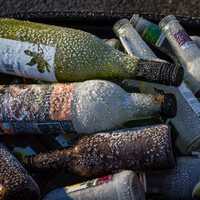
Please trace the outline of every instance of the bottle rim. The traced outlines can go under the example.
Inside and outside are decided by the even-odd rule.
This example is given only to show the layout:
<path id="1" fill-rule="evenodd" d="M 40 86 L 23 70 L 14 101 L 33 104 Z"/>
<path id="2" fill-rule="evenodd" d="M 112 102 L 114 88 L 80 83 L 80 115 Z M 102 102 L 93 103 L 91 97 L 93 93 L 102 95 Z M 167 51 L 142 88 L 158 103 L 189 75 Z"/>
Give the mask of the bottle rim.
<path id="1" fill-rule="evenodd" d="M 160 29 L 163 29 L 169 22 L 174 20 L 177 21 L 176 17 L 173 15 L 169 15 L 165 17 L 159 22 L 159 25 Z"/>
<path id="2" fill-rule="evenodd" d="M 130 23 L 135 27 L 138 22 L 138 21 L 140 18 L 139 14 L 133 14 L 130 20 Z"/>
<path id="3" fill-rule="evenodd" d="M 121 29 L 124 25 L 129 24 L 130 24 L 130 21 L 128 19 L 124 18 L 120 20 L 119 20 L 114 24 L 113 29 L 113 30 L 116 35 L 119 35 L 119 29 Z"/>

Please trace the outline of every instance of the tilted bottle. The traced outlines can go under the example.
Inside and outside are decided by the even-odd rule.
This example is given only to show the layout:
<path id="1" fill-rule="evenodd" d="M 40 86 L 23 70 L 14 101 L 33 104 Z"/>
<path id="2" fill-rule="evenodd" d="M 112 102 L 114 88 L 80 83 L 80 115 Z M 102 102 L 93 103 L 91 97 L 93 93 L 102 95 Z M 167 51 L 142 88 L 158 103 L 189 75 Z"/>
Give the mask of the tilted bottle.
<path id="1" fill-rule="evenodd" d="M 85 182 L 71 186 L 68 186 L 61 188 L 56 189 L 47 194 L 43 199 L 44 200 L 69 200 L 67 199 L 76 200 L 131 200 L 145 200 L 145 194 L 144 189 L 137 175 L 132 171 L 127 171 L 123 171 L 122 172 L 95 179 Z"/>
<path id="2" fill-rule="evenodd" d="M 174 117 L 176 114 L 176 100 L 173 95 L 169 94 L 165 95 L 150 95 L 125 92 L 122 88 L 112 82 L 100 80 L 91 80 L 83 82 L 67 84 L 55 84 L 33 85 L 12 85 L 8 86 L 2 85 L 0 87 L 0 101 L 1 105 L 0 110 L 0 121 L 5 122 L 15 121 L 18 122 L 45 122 L 58 121 L 62 122 L 62 126 L 69 132 L 86 133 L 91 133 L 121 127 L 125 122 L 136 119 L 142 119 L 161 114 L 167 117 Z"/>
<path id="3" fill-rule="evenodd" d="M 173 50 L 167 39 L 160 29 L 158 25 L 144 18 L 139 16 L 139 14 L 134 14 L 130 20 L 130 22 L 135 29 L 139 32 L 141 36 L 147 43 L 152 45 L 157 48 L 161 51 L 169 56 L 175 61 L 177 61 L 177 59 L 173 52 Z"/>
<path id="4" fill-rule="evenodd" d="M 27 172 L 19 162 L 8 150 L 1 142 L 0 144 L 0 200 L 17 200 L 21 199 L 26 200 L 39 200 L 40 192 L 38 187 L 34 180 L 29 176 Z"/>
<path id="5" fill-rule="evenodd" d="M 155 125 L 157 126 L 152 126 L 121 130 L 110 132 L 99 133 L 94 135 L 86 136 L 81 137 L 73 146 L 73 147 L 48 153 L 39 154 L 35 156 L 25 157 L 23 161 L 28 169 L 35 171 L 52 170 L 66 168 L 68 171 L 78 175 L 89 177 L 105 175 L 110 174 L 120 169 L 133 170 L 152 170 L 170 168 L 174 166 L 174 162 L 173 151 L 171 143 L 170 128 L 166 125 Z"/>
<path id="6" fill-rule="evenodd" d="M 173 49 L 174 54 L 177 56 L 180 62 L 185 68 L 185 81 L 186 81 L 193 92 L 195 95 L 200 89 L 200 69 L 199 65 L 200 59 L 200 50 L 195 42 L 192 40 L 178 21 L 175 16 L 171 15 L 169 15 L 161 20 L 159 24 L 159 25 L 161 29 L 165 34 L 169 42 Z"/>
<path id="7" fill-rule="evenodd" d="M 150 60 L 160 60 L 143 40 L 140 36 L 139 34 L 133 27 L 128 19 L 121 19 L 114 24 L 113 29 L 113 30 L 118 37 L 119 37 L 122 44 L 126 52 L 132 57 L 137 56 L 143 59 Z M 146 82 L 128 79 L 124 79 L 121 83 L 122 86 L 126 88 L 127 85 L 131 85 L 134 87 L 138 87 L 140 91 L 140 92 L 149 93 L 153 94 L 156 93 L 154 87 L 156 87 L 156 85 L 152 83 L 148 83 Z M 165 61 L 163 60 L 163 62 L 167 62 Z"/>
<path id="8" fill-rule="evenodd" d="M 196 188 L 194 187 L 199 183 L 200 177 L 200 172 L 199 168 L 200 164 L 200 159 L 192 156 L 193 157 L 183 157 L 177 158 L 177 164 L 175 168 L 174 169 L 151 172 L 146 172 L 146 180 L 147 194 L 152 194 L 159 195 L 165 197 L 165 199 L 182 200 L 188 200 L 193 199 L 192 195 L 199 198 L 200 196 L 196 194 L 192 191 Z"/>
<path id="9" fill-rule="evenodd" d="M 132 78 L 172 85 L 179 85 L 182 79 L 183 69 L 172 64 L 154 61 L 145 61 L 138 58 L 137 57 L 131 58 L 127 55 L 113 48 L 106 44 L 102 40 L 91 34 L 78 30 L 41 24 L 32 22 L 1 18 L 0 21 L 0 43 L 1 47 L 0 52 L 0 72 L 6 73 L 53 82 L 78 81 L 99 78 L 107 79 L 110 78 Z"/>
<path id="10" fill-rule="evenodd" d="M 178 62 L 178 59 L 174 53 L 174 52 L 168 40 L 165 35 L 161 30 L 158 25 L 140 16 L 138 15 L 140 14 L 134 14 L 130 20 L 130 22 L 133 26 L 140 34 L 141 36 L 147 43 L 152 45 L 161 51 L 169 56 L 176 62 Z M 191 39 L 196 43 L 199 48 L 200 46 L 200 40 L 199 36 L 191 36 Z"/>
<path id="11" fill-rule="evenodd" d="M 128 54 L 132 56 L 136 56 L 143 59 L 148 60 L 158 60 L 158 59 L 151 49 L 148 46 L 141 38 L 139 34 L 133 27 L 128 19 L 121 19 L 114 24 L 113 29 L 113 30 L 115 33 L 119 38 L 124 48 Z M 163 62 L 165 62 L 164 60 Z"/>
<path id="12" fill-rule="evenodd" d="M 185 154 L 191 153 L 192 151 L 196 151 L 200 150 L 200 117 L 199 119 L 200 113 L 200 104 L 184 81 L 178 88 L 166 87 L 162 85 L 150 83 L 141 84 L 137 84 L 141 92 L 150 93 L 154 93 L 160 90 L 164 90 L 164 92 L 168 92 L 172 93 L 176 96 L 177 102 L 177 114 L 174 118 L 170 119 L 170 121 L 179 133 L 176 140 L 176 145 L 181 152 Z M 169 44 L 166 38 L 162 33 L 162 37 L 161 32 L 158 26 L 142 18 L 138 18 L 138 15 L 133 15 L 136 17 L 133 17 L 135 26 L 138 31 L 140 31 L 143 38 L 147 41 L 152 45 L 158 44 L 159 38 L 158 35 L 163 39 L 163 43 L 159 43 L 162 46 L 156 45 L 161 51 L 163 47 L 170 52 L 171 50 L 168 48 Z M 127 85 L 131 88 L 135 87 L 136 81 L 132 80 L 122 82 Z M 152 89 L 149 88 L 154 88 L 154 92 Z M 138 45 L 138 50 L 140 47 Z M 145 50 L 148 51 L 148 49 Z M 176 60 L 173 61 L 176 62 Z"/>

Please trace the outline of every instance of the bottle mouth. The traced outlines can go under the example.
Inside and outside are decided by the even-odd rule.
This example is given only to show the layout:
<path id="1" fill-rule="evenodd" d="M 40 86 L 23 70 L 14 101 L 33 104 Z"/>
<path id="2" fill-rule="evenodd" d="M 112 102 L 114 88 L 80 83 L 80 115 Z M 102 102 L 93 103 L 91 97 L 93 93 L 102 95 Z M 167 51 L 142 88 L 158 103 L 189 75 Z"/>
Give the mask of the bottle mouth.
<path id="1" fill-rule="evenodd" d="M 121 28 L 125 25 L 130 23 L 128 19 L 124 18 L 125 19 L 122 19 L 118 21 L 114 24 L 113 29 L 114 32 L 118 37 L 119 33 L 120 28 Z"/>
<path id="2" fill-rule="evenodd" d="M 136 79 L 141 80 L 158 83 L 166 85 L 177 86 L 179 86 L 183 80 L 184 72 L 184 71 L 183 67 L 171 63 L 154 61 L 145 61 L 143 60 L 142 62 L 141 60 L 136 68 Z"/>
<path id="3" fill-rule="evenodd" d="M 135 27 L 140 17 L 139 14 L 133 14 L 130 20 L 130 22 L 133 26 L 134 27 Z"/>
<path id="4" fill-rule="evenodd" d="M 170 21 L 175 20 L 177 21 L 176 17 L 173 15 L 169 15 L 165 17 L 159 22 L 159 26 L 162 30 Z"/>
<path id="5" fill-rule="evenodd" d="M 175 95 L 171 94 L 165 94 L 164 96 L 164 100 L 162 104 L 161 105 L 161 113 L 164 117 L 171 118 L 175 117 L 177 112 L 177 103 Z"/>

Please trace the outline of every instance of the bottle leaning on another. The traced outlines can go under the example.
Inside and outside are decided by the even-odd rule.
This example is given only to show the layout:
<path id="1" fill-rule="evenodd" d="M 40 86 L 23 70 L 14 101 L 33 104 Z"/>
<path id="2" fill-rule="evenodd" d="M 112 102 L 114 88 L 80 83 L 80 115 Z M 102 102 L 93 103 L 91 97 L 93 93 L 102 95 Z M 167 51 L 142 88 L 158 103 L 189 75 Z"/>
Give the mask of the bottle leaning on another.
<path id="1" fill-rule="evenodd" d="M 72 29 L 18 20 L 1 18 L 0 21 L 0 72 L 4 73 L 53 82 L 60 82 L 79 81 L 98 78 L 107 79 L 112 79 L 117 78 L 122 79 L 126 78 L 141 79 L 147 81 L 158 82 L 162 84 L 178 86 L 182 81 L 183 69 L 173 64 L 154 61 L 146 61 L 135 57 L 133 58 L 113 48 L 106 44 L 99 38 L 89 33 L 83 31 Z"/>
<path id="2" fill-rule="evenodd" d="M 115 33 L 119 38 L 126 52 L 132 57 L 137 56 L 140 58 L 147 60 L 159 60 L 163 62 L 167 62 L 166 61 L 159 59 L 146 43 L 143 40 L 139 34 L 136 30 L 132 25 L 128 19 L 121 19 L 114 24 L 113 29 Z M 129 87 L 132 86 L 132 88 L 139 88 L 140 92 L 144 93 L 157 94 L 156 89 L 155 91 L 156 84 L 140 81 L 129 79 L 125 79 L 120 83 L 123 87 L 127 88 L 131 88 Z"/>
<path id="3" fill-rule="evenodd" d="M 197 44 L 193 41 L 183 28 L 178 21 L 175 16 L 171 15 L 169 15 L 161 20 L 159 24 L 160 27 L 163 32 L 168 40 L 172 48 L 175 55 L 176 55 L 183 67 L 185 67 L 185 80 L 188 84 L 194 94 L 198 93 L 200 89 L 200 64 L 199 66 L 200 60 L 200 48 L 198 48 Z"/>
<path id="4" fill-rule="evenodd" d="M 132 19 L 131 17 L 130 22 L 132 25 L 138 32 L 144 40 L 145 41 L 149 44 L 160 50 L 162 52 L 172 58 L 173 61 L 177 63 L 178 60 L 176 56 L 175 56 L 172 48 L 164 34 L 160 29 L 158 25 L 144 18 L 139 16 L 139 14 L 133 14 Z"/>
<path id="5" fill-rule="evenodd" d="M 21 199 L 26 200 L 39 200 L 40 194 L 39 188 L 31 176 L 28 175 L 28 173 L 23 167 L 20 163 L 9 151 L 1 142 L 0 145 L 0 200 L 17 200 Z"/>
<path id="6" fill-rule="evenodd" d="M 56 189 L 47 194 L 43 199 L 44 200 L 69 200 L 67 199 L 76 200 L 124 200 L 145 200 L 145 193 L 144 188 L 137 175 L 137 174 L 132 171 L 123 171 L 115 174 L 95 179 L 89 181 L 74 185 Z"/>
<path id="7" fill-rule="evenodd" d="M 92 80 L 88 81 L 68 84 L 54 84 L 32 85 L 1 85 L 0 92 L 0 101 L 1 105 L 0 110 L 0 122 L 17 122 L 21 123 L 28 122 L 40 123 L 47 122 L 60 122 L 66 132 L 87 133 L 91 133 L 113 129 L 121 127 L 126 122 L 133 120 L 142 119 L 160 115 L 167 117 L 174 117 L 176 114 L 176 98 L 172 94 L 160 95 L 150 95 L 134 93 L 128 93 L 116 84 L 108 81 L 100 80 Z"/>
<path id="8" fill-rule="evenodd" d="M 153 126 L 150 126 L 134 128 L 94 134 L 89 136 L 83 136 L 70 148 L 55 151 L 48 153 L 42 153 L 35 156 L 25 157 L 22 161 L 29 170 L 33 171 L 37 171 L 67 169 L 68 171 L 81 176 L 90 177 L 97 177 L 113 173 L 121 169 L 141 171 L 148 170 L 166 169 L 174 167 L 174 160 L 170 129 L 167 125 L 157 125 Z"/>

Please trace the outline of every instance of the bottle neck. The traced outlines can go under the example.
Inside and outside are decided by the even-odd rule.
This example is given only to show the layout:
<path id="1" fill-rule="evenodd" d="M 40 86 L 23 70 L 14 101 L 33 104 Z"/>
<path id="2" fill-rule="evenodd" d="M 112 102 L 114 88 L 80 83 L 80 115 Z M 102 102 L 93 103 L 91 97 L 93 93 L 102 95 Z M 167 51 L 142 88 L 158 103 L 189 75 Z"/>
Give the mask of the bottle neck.
<path id="1" fill-rule="evenodd" d="M 70 147 L 69 149 L 59 150 L 48 153 L 43 153 L 33 156 L 23 158 L 23 162 L 26 166 L 28 168 L 34 171 L 38 171 L 53 170 L 57 170 L 65 168 L 67 165 L 69 161 L 70 163 L 72 150 Z"/>
<path id="2" fill-rule="evenodd" d="M 161 105 L 163 100 L 163 96 L 156 96 L 144 94 L 132 93 L 125 98 L 127 98 L 125 102 L 126 102 L 126 110 L 129 120 L 138 119 L 150 118 L 154 116 L 157 116 L 161 111 Z"/>

